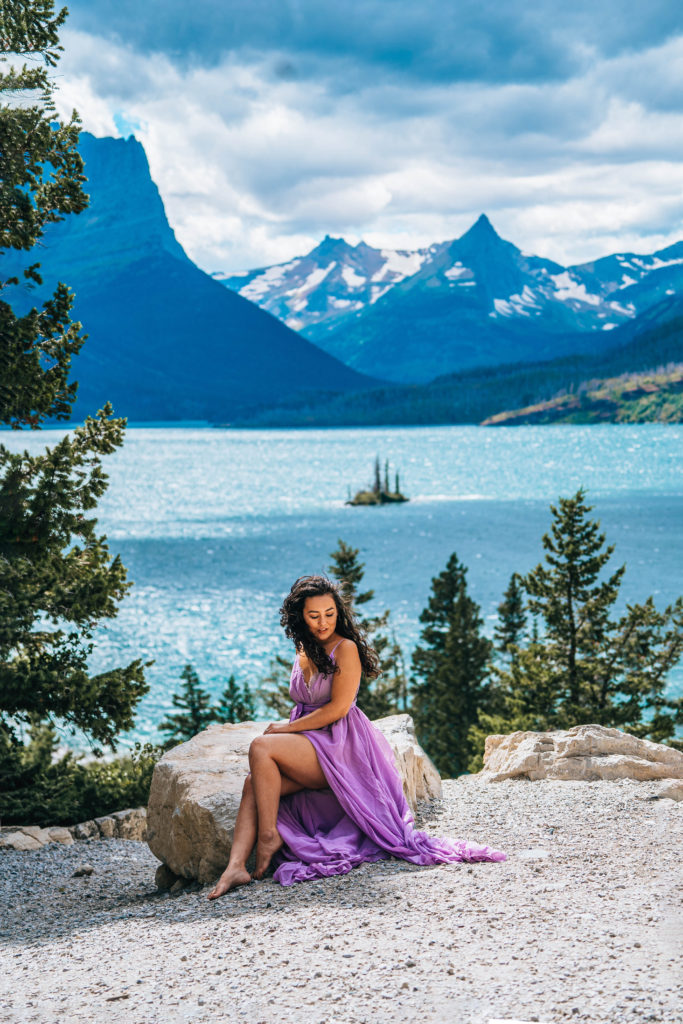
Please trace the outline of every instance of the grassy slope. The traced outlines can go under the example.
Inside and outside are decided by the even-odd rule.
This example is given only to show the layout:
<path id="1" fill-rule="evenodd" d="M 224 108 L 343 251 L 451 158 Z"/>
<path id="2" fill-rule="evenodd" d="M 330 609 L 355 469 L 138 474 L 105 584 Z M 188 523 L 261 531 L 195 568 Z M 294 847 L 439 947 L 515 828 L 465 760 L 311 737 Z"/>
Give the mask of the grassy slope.
<path id="1" fill-rule="evenodd" d="M 484 420 L 482 425 L 516 425 L 534 423 L 651 422 L 683 423 L 683 364 L 660 372 L 632 374 L 587 382 L 574 392 L 516 410 L 499 413 Z"/>

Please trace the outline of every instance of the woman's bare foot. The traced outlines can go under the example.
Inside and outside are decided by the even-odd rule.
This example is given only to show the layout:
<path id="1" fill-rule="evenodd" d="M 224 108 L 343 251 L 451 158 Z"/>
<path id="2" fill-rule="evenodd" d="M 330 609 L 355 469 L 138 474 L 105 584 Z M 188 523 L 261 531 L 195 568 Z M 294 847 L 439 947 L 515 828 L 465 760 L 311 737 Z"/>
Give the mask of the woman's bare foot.
<path id="1" fill-rule="evenodd" d="M 216 899 L 223 895 L 232 889 L 251 882 L 252 878 L 245 868 L 237 868 L 228 866 L 225 870 L 216 884 L 207 897 L 210 900 Z"/>
<path id="2" fill-rule="evenodd" d="M 283 840 L 276 828 L 268 832 L 259 833 L 257 842 L 256 853 L 256 865 L 253 877 L 257 879 L 262 879 L 268 867 L 273 856 L 283 844 Z"/>

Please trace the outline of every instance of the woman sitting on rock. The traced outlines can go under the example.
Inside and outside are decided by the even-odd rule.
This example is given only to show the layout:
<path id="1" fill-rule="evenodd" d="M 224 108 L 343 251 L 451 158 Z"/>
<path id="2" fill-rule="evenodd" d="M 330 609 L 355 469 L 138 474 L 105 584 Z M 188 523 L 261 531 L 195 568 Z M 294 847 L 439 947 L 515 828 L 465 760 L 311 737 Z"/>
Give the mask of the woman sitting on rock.
<path id="1" fill-rule="evenodd" d="M 236 821 L 229 864 L 208 897 L 214 899 L 252 879 L 245 864 L 256 843 L 255 879 L 262 879 L 272 859 L 277 866 L 273 877 L 283 885 L 347 872 L 361 863 L 395 857 L 423 865 L 468 860 L 504 860 L 506 855 L 487 846 L 430 837 L 413 827 L 413 817 L 405 797 L 390 745 L 355 704 L 361 673 L 372 679 L 380 673 L 377 655 L 367 644 L 337 585 L 325 576 L 303 576 L 294 583 L 281 608 L 281 622 L 287 636 L 293 640 L 297 650 L 290 681 L 290 695 L 295 703 L 288 722 L 273 723 L 249 745 L 250 773 L 246 779 Z"/>

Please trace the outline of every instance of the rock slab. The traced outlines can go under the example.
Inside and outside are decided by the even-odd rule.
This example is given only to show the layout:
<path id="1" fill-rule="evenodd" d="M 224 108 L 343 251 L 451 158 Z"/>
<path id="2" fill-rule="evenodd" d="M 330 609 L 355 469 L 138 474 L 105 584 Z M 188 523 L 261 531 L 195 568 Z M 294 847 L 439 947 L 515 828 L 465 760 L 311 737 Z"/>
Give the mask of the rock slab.
<path id="1" fill-rule="evenodd" d="M 232 842 L 235 821 L 248 768 L 248 752 L 251 741 L 264 732 L 267 722 L 245 722 L 237 724 L 214 724 L 185 743 L 168 751 L 155 766 L 147 813 L 147 841 L 152 852 L 175 876 L 196 879 L 203 883 L 215 880 L 227 863 Z M 433 764 L 417 743 L 411 717 L 405 714 L 386 717 L 373 723 L 386 737 L 392 747 L 408 801 L 414 809 L 418 801 L 441 796 L 441 780 Z"/>
<path id="2" fill-rule="evenodd" d="M 69 827 L 55 826 L 42 827 L 36 826 L 13 826 L 0 829 L 0 848 L 27 851 L 37 850 L 50 843 L 69 845 L 76 841 L 112 838 L 144 841 L 146 837 L 146 807 L 126 809 L 113 814 L 77 824 Z"/>
<path id="3" fill-rule="evenodd" d="M 493 735 L 486 738 L 483 769 L 478 776 L 484 781 L 499 781 L 514 778 L 587 781 L 629 779 L 648 781 L 662 779 L 683 780 L 683 753 L 671 747 L 636 737 L 617 729 L 588 723 L 565 730 L 542 732 L 516 732 L 505 735 Z"/>

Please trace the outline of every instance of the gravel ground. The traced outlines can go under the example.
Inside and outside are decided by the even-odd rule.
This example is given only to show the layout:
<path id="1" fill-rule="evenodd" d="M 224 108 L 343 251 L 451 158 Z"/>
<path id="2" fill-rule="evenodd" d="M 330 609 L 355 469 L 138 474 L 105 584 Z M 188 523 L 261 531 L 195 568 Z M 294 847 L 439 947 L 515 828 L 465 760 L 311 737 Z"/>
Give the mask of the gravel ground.
<path id="1" fill-rule="evenodd" d="M 620 1024 L 683 1023 L 680 983 L 683 803 L 652 798 L 656 788 L 647 782 L 509 782 L 490 784 L 465 778 L 444 783 L 444 799 L 422 808 L 419 824 L 431 833 L 486 842 L 509 853 L 507 862 L 416 868 L 398 860 L 366 865 L 345 876 L 283 888 L 270 879 L 249 885 L 211 904 L 205 899 L 209 888 L 172 895 L 157 893 L 152 882 L 156 861 L 144 844 L 119 840 L 87 841 L 64 847 L 53 844 L 33 853 L 0 852 L 0 1020 L 4 1022 L 107 1022 L 111 1024 L 233 1024 L 372 1024 L 379 1023 L 487 1024 L 491 1020 Z M 74 870 L 85 861 L 95 867 L 92 876 L 73 877 Z"/>

